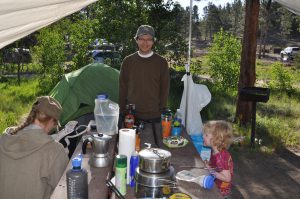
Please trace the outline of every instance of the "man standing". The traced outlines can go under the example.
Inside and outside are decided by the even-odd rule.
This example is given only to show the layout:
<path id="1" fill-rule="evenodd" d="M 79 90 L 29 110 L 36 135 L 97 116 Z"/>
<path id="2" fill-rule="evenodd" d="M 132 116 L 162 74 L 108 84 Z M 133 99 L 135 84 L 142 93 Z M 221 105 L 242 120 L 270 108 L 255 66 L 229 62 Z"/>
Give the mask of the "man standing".
<path id="1" fill-rule="evenodd" d="M 121 68 L 119 82 L 119 99 L 120 111 L 124 116 L 126 109 L 126 104 L 135 104 L 136 110 L 136 118 L 143 120 L 154 120 L 159 118 L 163 110 L 167 105 L 167 101 L 169 92 L 169 69 L 167 61 L 164 58 L 152 51 L 152 48 L 155 41 L 155 33 L 153 27 L 146 25 L 141 25 L 138 29 L 134 37 L 138 46 L 138 51 L 126 57 L 123 61 Z"/>

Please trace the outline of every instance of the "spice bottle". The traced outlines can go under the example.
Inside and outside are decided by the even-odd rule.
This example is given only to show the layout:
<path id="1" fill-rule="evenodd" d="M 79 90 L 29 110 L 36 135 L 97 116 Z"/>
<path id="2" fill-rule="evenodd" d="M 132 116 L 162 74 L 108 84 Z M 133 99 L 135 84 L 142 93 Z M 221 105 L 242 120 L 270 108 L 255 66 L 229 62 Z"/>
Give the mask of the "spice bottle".
<path id="1" fill-rule="evenodd" d="M 127 156 L 125 155 L 117 155 L 116 157 L 116 161 L 115 178 L 115 183 L 116 187 L 122 195 L 126 195 L 126 188 L 127 170 Z"/>
<path id="2" fill-rule="evenodd" d="M 134 126 L 135 120 L 135 105 L 133 104 L 129 104 L 127 105 L 126 106 L 127 114 L 124 119 L 124 124 L 125 128 L 132 128 Z"/>

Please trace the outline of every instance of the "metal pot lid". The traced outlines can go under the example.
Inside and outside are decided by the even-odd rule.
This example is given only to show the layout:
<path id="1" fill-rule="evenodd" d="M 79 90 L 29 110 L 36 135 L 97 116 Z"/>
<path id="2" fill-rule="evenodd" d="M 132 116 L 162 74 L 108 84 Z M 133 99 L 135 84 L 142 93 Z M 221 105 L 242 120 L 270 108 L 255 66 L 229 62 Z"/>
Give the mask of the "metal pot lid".
<path id="1" fill-rule="evenodd" d="M 135 177 L 136 183 L 148 187 L 156 187 L 171 186 L 175 186 L 176 182 L 175 177 L 175 171 L 173 167 L 171 165 L 169 169 L 167 172 L 165 172 L 157 174 L 147 173 L 149 172 L 144 172 L 138 167 L 136 170 Z"/>
<path id="2" fill-rule="evenodd" d="M 92 137 L 97 140 L 110 140 L 112 137 L 108 135 L 100 133 L 96 134 L 92 134 Z"/>
<path id="3" fill-rule="evenodd" d="M 168 151 L 163 149 L 155 148 L 146 148 L 142 150 L 139 153 L 139 155 L 141 158 L 153 160 L 158 160 L 162 159 L 171 158 L 171 153 Z"/>

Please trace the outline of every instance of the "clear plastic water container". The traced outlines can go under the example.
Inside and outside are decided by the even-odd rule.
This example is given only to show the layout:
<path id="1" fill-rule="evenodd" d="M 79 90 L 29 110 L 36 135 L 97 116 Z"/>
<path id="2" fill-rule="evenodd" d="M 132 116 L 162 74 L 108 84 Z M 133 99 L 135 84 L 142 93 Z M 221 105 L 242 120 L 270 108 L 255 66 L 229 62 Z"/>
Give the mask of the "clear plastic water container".
<path id="1" fill-rule="evenodd" d="M 118 131 L 119 108 L 118 104 L 108 99 L 108 95 L 104 93 L 96 96 L 95 103 L 94 114 L 97 130 L 98 133 L 102 133 L 108 135 L 113 135 L 117 133 Z"/>

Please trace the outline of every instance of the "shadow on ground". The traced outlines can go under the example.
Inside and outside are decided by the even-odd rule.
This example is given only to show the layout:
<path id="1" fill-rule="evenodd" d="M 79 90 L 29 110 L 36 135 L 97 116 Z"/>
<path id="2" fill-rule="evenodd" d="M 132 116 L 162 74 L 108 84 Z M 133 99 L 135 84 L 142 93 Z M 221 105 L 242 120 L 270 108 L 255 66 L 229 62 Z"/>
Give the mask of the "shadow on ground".
<path id="1" fill-rule="evenodd" d="M 299 198 L 300 194 L 300 157 L 290 152 L 286 149 L 278 154 L 264 154 L 245 147 L 239 147 L 232 150 L 232 154 L 234 162 L 234 174 L 232 196 L 233 199 L 245 198 L 246 199 L 260 199 L 273 198 L 271 199 Z"/>

